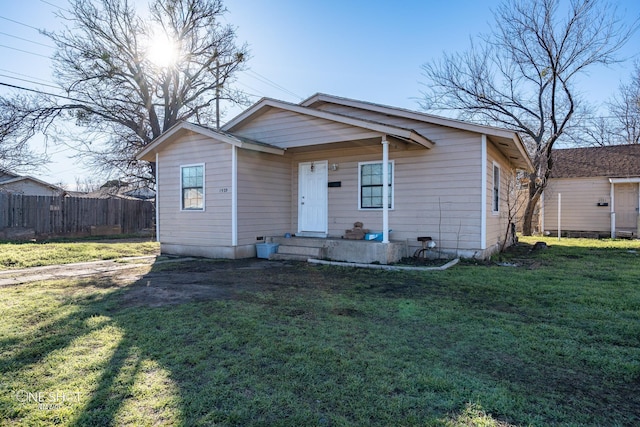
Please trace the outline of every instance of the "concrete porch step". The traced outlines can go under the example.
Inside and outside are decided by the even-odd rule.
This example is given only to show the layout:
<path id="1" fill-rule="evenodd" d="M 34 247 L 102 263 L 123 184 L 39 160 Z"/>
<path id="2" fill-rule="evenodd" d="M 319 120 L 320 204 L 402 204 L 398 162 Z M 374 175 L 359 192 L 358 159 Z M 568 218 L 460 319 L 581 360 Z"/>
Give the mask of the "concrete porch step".
<path id="1" fill-rule="evenodd" d="M 269 240 L 273 243 L 277 243 L 283 246 L 309 247 L 316 248 L 320 248 L 324 247 L 327 243 L 327 239 L 319 238 L 315 238 L 295 237 L 296 236 L 288 238 L 282 237 L 270 237 Z"/>
<path id="2" fill-rule="evenodd" d="M 400 260 L 407 253 L 406 242 L 398 242 L 384 243 L 373 241 L 343 239 L 338 237 L 332 238 L 284 237 L 275 236 L 267 238 L 269 243 L 279 243 L 278 254 L 271 254 L 270 259 L 287 259 L 306 260 L 310 258 L 363 263 L 375 263 L 386 264 Z"/>
<path id="3" fill-rule="evenodd" d="M 318 241 L 315 245 L 310 245 L 303 239 L 286 239 L 286 241 L 279 241 L 278 252 L 270 255 L 269 259 L 278 260 L 282 260 L 305 261 L 310 258 L 322 259 L 324 251 L 322 247 L 317 245 Z"/>
<path id="4" fill-rule="evenodd" d="M 288 245 L 283 245 L 281 244 L 278 248 L 277 252 L 281 254 L 298 255 L 315 258 L 322 257 L 323 248 L 319 247 L 300 246 Z"/>
<path id="5" fill-rule="evenodd" d="M 312 257 L 301 255 L 286 254 L 280 253 L 273 253 L 275 254 L 270 254 L 269 259 L 270 260 L 285 261 L 300 261 L 305 262 L 310 258 L 315 258 L 313 257 Z"/>

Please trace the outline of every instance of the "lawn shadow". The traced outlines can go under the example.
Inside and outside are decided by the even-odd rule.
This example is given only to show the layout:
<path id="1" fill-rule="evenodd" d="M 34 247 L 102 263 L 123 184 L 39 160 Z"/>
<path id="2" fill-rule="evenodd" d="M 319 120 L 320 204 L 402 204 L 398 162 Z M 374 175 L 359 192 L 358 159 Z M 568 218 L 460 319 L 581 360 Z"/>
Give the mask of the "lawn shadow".
<path id="1" fill-rule="evenodd" d="M 381 272 L 246 260 L 199 262 L 154 266 L 149 272 L 124 279 L 115 276 L 79 283 L 74 287 L 90 286 L 103 292 L 68 294 L 66 302 L 75 309 L 48 324 L 26 342 L 25 348 L 0 365 L 0 375 L 27 369 L 45 359 L 48 353 L 64 351 L 73 341 L 107 324 L 120 334 L 77 412 L 64 421 L 71 425 L 355 425 L 422 425 L 464 414 L 469 402 L 478 402 L 497 422 L 523 424 L 575 423 L 597 414 L 600 423 L 625 425 L 637 420 L 640 391 L 639 378 L 623 380 L 616 374 L 598 372 L 595 365 L 582 367 L 562 360 L 579 354 L 583 340 L 555 345 L 567 355 L 543 355 L 555 347 L 544 343 L 544 339 L 559 339 L 555 330 L 545 330 L 533 345 L 529 340 L 532 328 L 563 326 L 556 315 L 545 314 L 534 288 L 522 291 L 538 309 L 523 312 L 509 290 L 493 277 L 513 278 L 516 270 L 479 267 L 468 277 L 454 271 L 433 274 Z M 90 321 L 95 318 L 109 319 L 97 326 Z M 597 363 L 585 357 L 576 363 Z"/>

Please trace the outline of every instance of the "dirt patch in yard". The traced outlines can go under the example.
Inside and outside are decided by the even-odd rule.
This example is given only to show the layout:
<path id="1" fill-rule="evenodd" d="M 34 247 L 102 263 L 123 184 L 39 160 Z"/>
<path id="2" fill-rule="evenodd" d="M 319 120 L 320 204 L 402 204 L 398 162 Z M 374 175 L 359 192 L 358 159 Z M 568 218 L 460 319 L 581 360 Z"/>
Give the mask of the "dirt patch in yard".
<path id="1" fill-rule="evenodd" d="M 183 262 L 162 264 L 131 280 L 130 275 L 126 281 L 134 283 L 122 294 L 123 302 L 122 307 L 131 307 L 140 306 L 155 307 L 214 299 L 230 299 L 239 298 L 248 293 L 271 290 L 275 287 L 283 284 L 283 280 L 277 280 L 283 270 L 294 268 L 293 264 L 289 263 L 261 260 L 211 261 L 199 259 Z"/>

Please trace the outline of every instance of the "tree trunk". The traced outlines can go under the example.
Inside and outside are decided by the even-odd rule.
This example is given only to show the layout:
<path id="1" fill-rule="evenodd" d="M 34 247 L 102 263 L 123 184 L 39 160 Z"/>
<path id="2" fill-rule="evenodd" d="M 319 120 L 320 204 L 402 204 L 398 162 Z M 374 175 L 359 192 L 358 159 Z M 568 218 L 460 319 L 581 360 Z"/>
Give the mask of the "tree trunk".
<path id="1" fill-rule="evenodd" d="M 536 203 L 531 200 L 528 200 L 523 217 L 523 229 L 522 234 L 525 236 L 532 236 L 532 225 L 533 215 Z"/>
<path id="2" fill-rule="evenodd" d="M 523 230 L 522 234 L 525 236 L 531 236 L 533 233 L 533 216 L 543 190 L 541 187 L 535 184 L 535 180 L 531 180 L 529 184 L 529 195 L 525 210 L 523 217 Z M 532 176 L 536 176 L 533 173 Z"/>

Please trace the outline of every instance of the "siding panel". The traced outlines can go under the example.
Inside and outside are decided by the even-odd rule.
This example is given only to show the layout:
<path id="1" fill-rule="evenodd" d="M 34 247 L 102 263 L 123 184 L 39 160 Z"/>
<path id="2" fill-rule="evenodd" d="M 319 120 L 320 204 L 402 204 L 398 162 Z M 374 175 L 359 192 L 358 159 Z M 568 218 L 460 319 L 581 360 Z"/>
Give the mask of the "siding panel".
<path id="1" fill-rule="evenodd" d="M 238 150 L 238 245 L 255 244 L 258 236 L 282 235 L 287 232 L 291 232 L 291 162 L 289 158 L 275 155 L 244 150 Z"/>
<path id="2" fill-rule="evenodd" d="M 558 226 L 557 222 L 558 206 L 558 194 L 561 193 L 561 227 L 563 231 L 586 231 L 606 233 L 610 232 L 611 226 L 610 221 L 610 184 L 607 177 L 596 177 L 592 178 L 573 178 L 551 179 L 544 193 L 544 230 L 557 232 Z M 598 202 L 607 202 L 609 206 L 597 206 Z"/>
<path id="3" fill-rule="evenodd" d="M 231 246 L 231 146 L 199 135 L 181 137 L 159 154 L 159 165 L 158 200 L 160 216 L 160 241 L 164 244 L 187 246 Z M 199 163 L 205 164 L 205 211 L 181 211 L 180 166 Z"/>
<path id="4" fill-rule="evenodd" d="M 488 139 L 487 144 L 487 163 L 485 168 L 486 172 L 487 197 L 486 204 L 487 227 L 486 242 L 488 248 L 496 245 L 501 245 L 506 236 L 507 229 L 509 225 L 509 213 L 510 209 L 514 210 L 513 216 L 517 207 L 517 203 L 515 190 L 516 178 L 512 171 L 508 161 Z M 500 168 L 500 194 L 499 198 L 500 202 L 498 213 L 493 212 L 493 171 L 494 161 Z M 514 216 L 513 220 L 517 220 Z"/>

